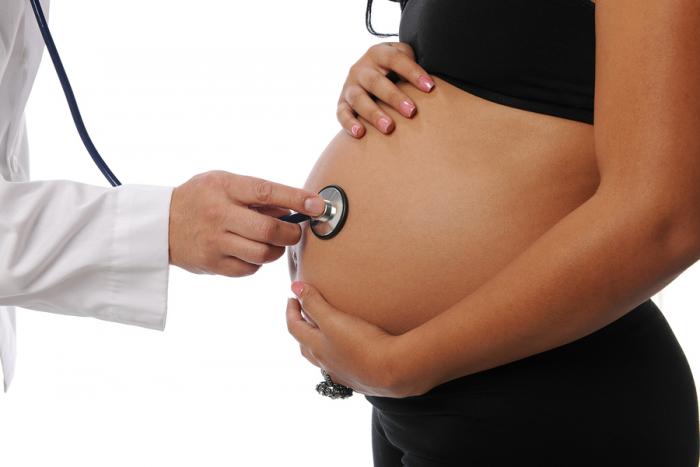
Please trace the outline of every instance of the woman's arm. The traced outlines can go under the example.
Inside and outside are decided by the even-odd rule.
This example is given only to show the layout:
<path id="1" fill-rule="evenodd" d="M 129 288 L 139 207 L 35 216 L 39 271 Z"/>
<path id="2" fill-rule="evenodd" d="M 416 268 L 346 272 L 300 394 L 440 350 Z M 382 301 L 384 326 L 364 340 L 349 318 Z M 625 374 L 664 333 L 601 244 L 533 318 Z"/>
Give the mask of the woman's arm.
<path id="1" fill-rule="evenodd" d="M 422 326 L 396 338 L 320 304 L 318 293 L 310 286 L 300 295 L 304 309 L 320 327 L 312 328 L 299 320 L 293 302 L 288 308 L 289 328 L 315 363 L 328 369 L 335 379 L 366 392 L 397 397 L 420 394 L 445 381 L 514 361 L 576 340 L 614 321 L 662 288 L 700 257 L 700 33 L 700 3 L 692 0 L 657 2 L 650 0 L 600 0 L 596 2 L 597 46 L 595 144 L 601 179 L 597 193 L 555 225 L 482 287 Z"/>
<path id="2" fill-rule="evenodd" d="M 472 294 L 425 325 L 408 333 L 403 344 L 414 349 L 408 375 L 418 371 L 429 378 L 431 385 L 535 354 L 571 342 L 612 322 L 661 289 L 700 257 L 700 5 L 697 1 L 603 0 L 596 5 L 597 65 L 596 81 L 595 148 L 602 180 L 595 195 L 555 225 L 498 274 Z"/>

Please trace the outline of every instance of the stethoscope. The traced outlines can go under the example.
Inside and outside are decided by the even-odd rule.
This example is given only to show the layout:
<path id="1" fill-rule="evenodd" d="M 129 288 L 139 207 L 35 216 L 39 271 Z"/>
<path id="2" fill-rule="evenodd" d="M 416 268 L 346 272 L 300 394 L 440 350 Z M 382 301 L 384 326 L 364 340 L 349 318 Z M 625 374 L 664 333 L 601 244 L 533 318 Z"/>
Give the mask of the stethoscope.
<path id="1" fill-rule="evenodd" d="M 73 119 L 80 138 L 95 164 L 110 184 L 114 187 L 120 186 L 121 183 L 98 152 L 89 135 L 85 126 L 71 85 L 57 49 L 54 42 L 39 0 L 30 0 L 38 25 L 62 87 Z M 348 202 L 347 195 L 341 187 L 336 185 L 329 185 L 318 192 L 325 201 L 324 213 L 317 217 L 312 217 L 298 213 L 280 217 L 280 220 L 292 223 L 301 223 L 308 220 L 313 233 L 320 239 L 330 239 L 337 235 L 344 226 L 348 213 Z"/>

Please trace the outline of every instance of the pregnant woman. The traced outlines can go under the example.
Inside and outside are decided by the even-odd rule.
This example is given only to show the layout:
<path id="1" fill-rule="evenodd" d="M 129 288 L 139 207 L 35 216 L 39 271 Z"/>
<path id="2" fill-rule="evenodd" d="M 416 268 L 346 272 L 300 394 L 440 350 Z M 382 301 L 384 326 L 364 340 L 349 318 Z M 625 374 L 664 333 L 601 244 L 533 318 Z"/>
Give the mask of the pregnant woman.
<path id="1" fill-rule="evenodd" d="M 700 257 L 700 2 L 641 0 L 412 0 L 402 2 L 399 44 L 375 45 L 352 69 L 340 101 L 339 116 L 347 131 L 339 132 L 318 160 L 305 185 L 313 191 L 333 183 L 345 188 L 351 207 L 343 230 L 331 240 L 320 240 L 306 226 L 301 243 L 290 252 L 294 294 L 287 307 L 287 322 L 305 357 L 328 372 L 333 381 L 362 392 L 373 406 L 372 429 L 375 466 L 698 466 L 698 413 L 696 388 L 685 356 L 658 307 L 649 299 Z"/>

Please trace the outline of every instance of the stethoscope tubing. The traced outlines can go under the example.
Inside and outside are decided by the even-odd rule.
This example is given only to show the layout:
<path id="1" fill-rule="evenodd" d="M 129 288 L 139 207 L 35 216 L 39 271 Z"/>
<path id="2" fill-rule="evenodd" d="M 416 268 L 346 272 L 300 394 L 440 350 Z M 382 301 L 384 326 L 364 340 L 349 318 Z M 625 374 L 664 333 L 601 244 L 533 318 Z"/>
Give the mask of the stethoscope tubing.
<path id="1" fill-rule="evenodd" d="M 72 116 L 77 130 L 82 141 L 91 157 L 98 168 L 110 184 L 115 187 L 121 185 L 121 183 L 101 156 L 92 141 L 85 126 L 71 85 L 47 23 L 44 13 L 39 0 L 30 0 L 39 28 L 55 68 L 66 98 Z"/>
<path id="2" fill-rule="evenodd" d="M 310 216 L 299 213 L 293 213 L 295 214 L 286 215 L 279 218 L 281 220 L 286 222 L 298 224 L 308 220 L 312 220 Z"/>
<path id="3" fill-rule="evenodd" d="M 112 171 L 102 157 L 95 146 L 86 128 L 73 90 L 51 33 L 39 0 L 29 0 L 31 4 L 40 31 L 64 92 L 77 131 L 84 145 L 95 164 L 110 184 L 114 187 L 120 186 L 121 182 Z M 336 186 L 329 186 L 328 188 L 334 188 L 342 194 L 343 202 L 342 217 L 338 226 L 333 232 L 319 237 L 321 238 L 332 238 L 342 227 L 347 211 L 347 199 L 341 188 Z M 294 213 L 278 218 L 283 221 L 298 224 L 306 221 L 313 220 L 310 216 L 299 213 Z M 318 235 L 314 229 L 314 234 Z"/>

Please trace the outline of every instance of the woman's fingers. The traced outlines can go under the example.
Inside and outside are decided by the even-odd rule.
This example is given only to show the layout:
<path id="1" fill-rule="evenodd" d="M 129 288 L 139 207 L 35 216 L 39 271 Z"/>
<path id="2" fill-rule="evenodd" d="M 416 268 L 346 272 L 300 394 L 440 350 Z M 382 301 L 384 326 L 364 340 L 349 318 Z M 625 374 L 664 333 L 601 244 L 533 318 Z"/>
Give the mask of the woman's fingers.
<path id="1" fill-rule="evenodd" d="M 401 43 L 392 43 L 378 46 L 375 52 L 377 63 L 384 69 L 388 71 L 393 71 L 422 91 L 429 92 L 435 87 L 435 83 L 427 72 L 415 60 L 412 49 L 407 44 Z"/>
<path id="2" fill-rule="evenodd" d="M 299 344 L 310 350 L 316 343 L 320 332 L 318 328 L 312 325 L 303 318 L 301 311 L 301 304 L 297 299 L 289 298 L 287 303 L 286 314 L 286 320 L 288 332 L 297 340 Z"/>
<path id="3" fill-rule="evenodd" d="M 376 128 L 384 134 L 388 134 L 392 132 L 395 127 L 393 120 L 383 111 L 369 95 L 365 89 L 358 85 L 348 86 L 344 96 L 346 101 L 356 113 L 372 124 Z"/>
<path id="4" fill-rule="evenodd" d="M 323 368 L 321 363 L 310 347 L 311 342 L 313 342 L 316 336 L 312 334 L 319 332 L 317 328 L 311 325 L 303 318 L 303 314 L 300 302 L 295 299 L 289 298 L 287 304 L 286 317 L 288 330 L 299 343 L 300 351 L 303 357 L 316 367 Z"/>
<path id="5" fill-rule="evenodd" d="M 416 61 L 415 54 L 412 47 L 408 44 L 403 42 L 386 42 L 386 44 L 397 49 L 401 52 L 408 56 L 411 60 Z"/>
<path id="6" fill-rule="evenodd" d="M 367 90 L 379 100 L 387 104 L 394 109 L 407 118 L 412 118 L 416 113 L 416 107 L 412 100 L 403 92 L 399 88 L 398 86 L 388 79 L 386 75 L 377 70 L 366 69 L 358 77 L 360 85 Z"/>
<path id="7" fill-rule="evenodd" d="M 317 289 L 310 284 L 300 281 L 293 281 L 291 285 L 292 292 L 297 296 L 304 314 L 309 317 L 314 326 L 320 328 L 325 329 L 326 325 L 330 325 L 332 317 L 338 313 L 325 299 Z"/>
<path id="8" fill-rule="evenodd" d="M 389 134 L 395 129 L 395 123 L 389 115 L 380 108 L 375 99 L 386 104 L 407 118 L 411 118 L 418 112 L 415 104 L 388 76 L 389 72 L 399 76 L 424 92 L 430 92 L 436 84 L 426 71 L 417 63 L 412 48 L 407 44 L 398 42 L 378 44 L 370 48 L 366 55 L 352 67 L 338 104 L 337 117 L 344 129 L 358 139 L 366 133 L 366 129 L 357 117 L 359 115 L 384 134 Z"/>
<path id="9" fill-rule="evenodd" d="M 385 135 L 394 131 L 395 124 L 391 117 L 383 111 L 374 98 L 386 104 L 407 118 L 411 118 L 418 112 L 415 103 L 387 76 L 391 73 L 406 80 L 422 91 L 429 92 L 434 88 L 435 84 L 426 71 L 416 62 L 414 52 L 408 44 L 399 42 L 387 42 L 372 46 L 362 58 L 352 66 L 338 103 L 337 118 L 345 130 L 354 137 L 361 138 L 366 132 L 366 128 L 357 117 L 360 116 Z"/>
<path id="10" fill-rule="evenodd" d="M 365 127 L 355 116 L 355 114 L 351 107 L 346 101 L 341 99 L 338 105 L 337 116 L 338 121 L 339 121 L 344 129 L 352 136 L 356 138 L 361 138 L 365 133 Z"/>
<path id="11" fill-rule="evenodd" d="M 303 357 L 307 359 L 309 362 L 318 367 L 321 368 L 321 364 L 320 363 L 315 357 L 311 351 L 305 346 L 301 344 L 300 345 L 300 351 Z"/>

